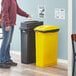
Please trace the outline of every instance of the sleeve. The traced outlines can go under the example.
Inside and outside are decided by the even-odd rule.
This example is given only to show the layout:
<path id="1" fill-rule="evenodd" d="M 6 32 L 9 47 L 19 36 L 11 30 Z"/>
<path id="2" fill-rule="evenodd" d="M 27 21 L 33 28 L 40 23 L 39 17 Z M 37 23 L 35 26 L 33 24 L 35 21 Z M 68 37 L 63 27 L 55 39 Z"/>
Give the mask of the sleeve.
<path id="1" fill-rule="evenodd" d="M 19 7 L 17 3 L 17 14 L 22 15 L 20 16 L 28 17 L 30 15 L 28 14 L 21 9 Z"/>
<path id="2" fill-rule="evenodd" d="M 2 19 L 3 19 L 6 26 L 10 26 L 9 19 L 9 10 L 8 12 L 10 5 L 10 0 L 2 0 Z"/>

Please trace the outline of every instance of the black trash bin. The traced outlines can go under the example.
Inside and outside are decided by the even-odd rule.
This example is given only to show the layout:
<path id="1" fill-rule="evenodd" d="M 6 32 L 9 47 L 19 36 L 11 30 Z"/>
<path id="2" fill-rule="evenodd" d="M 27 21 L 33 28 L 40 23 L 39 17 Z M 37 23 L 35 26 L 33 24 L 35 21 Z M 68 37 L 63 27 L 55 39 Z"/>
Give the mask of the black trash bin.
<path id="1" fill-rule="evenodd" d="M 36 59 L 35 54 L 36 56 L 35 51 L 35 33 L 33 29 L 38 26 L 43 25 L 43 22 L 41 21 L 28 21 L 21 23 L 21 28 L 20 26 L 21 34 L 21 62 L 25 64 L 34 63 L 35 61 L 35 57 Z"/>

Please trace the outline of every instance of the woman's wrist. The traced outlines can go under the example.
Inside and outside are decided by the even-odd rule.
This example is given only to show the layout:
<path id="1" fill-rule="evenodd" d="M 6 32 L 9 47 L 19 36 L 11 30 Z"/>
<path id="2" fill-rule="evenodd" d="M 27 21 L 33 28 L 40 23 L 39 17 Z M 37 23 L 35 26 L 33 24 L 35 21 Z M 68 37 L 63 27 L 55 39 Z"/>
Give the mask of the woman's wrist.
<path id="1" fill-rule="evenodd" d="M 10 24 L 6 24 L 6 27 L 10 26 Z"/>
<path id="2" fill-rule="evenodd" d="M 5 28 L 5 32 L 6 30 L 7 32 L 10 30 L 10 26 L 6 26 Z"/>
<path id="3" fill-rule="evenodd" d="M 32 19 L 32 16 L 31 15 L 28 15 L 27 19 L 28 18 Z"/>

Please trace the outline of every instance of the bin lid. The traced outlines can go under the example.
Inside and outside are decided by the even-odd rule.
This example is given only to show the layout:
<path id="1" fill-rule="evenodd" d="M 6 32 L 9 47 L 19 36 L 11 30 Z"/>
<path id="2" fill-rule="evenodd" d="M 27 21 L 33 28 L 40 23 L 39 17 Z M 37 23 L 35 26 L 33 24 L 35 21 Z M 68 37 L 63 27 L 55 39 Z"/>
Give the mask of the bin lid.
<path id="1" fill-rule="evenodd" d="M 25 22 L 21 22 L 21 24 L 20 29 L 23 30 L 32 29 L 32 30 L 36 27 L 42 25 L 43 25 L 43 21 L 27 21 Z"/>
<path id="2" fill-rule="evenodd" d="M 56 32 L 60 30 L 60 27 L 56 26 L 44 25 L 40 26 L 39 26 L 34 29 L 34 31 L 37 31 L 45 33 L 50 32 Z"/>
<path id="3" fill-rule="evenodd" d="M 36 23 L 40 21 L 25 21 L 24 23 L 26 24 L 31 23 Z"/>

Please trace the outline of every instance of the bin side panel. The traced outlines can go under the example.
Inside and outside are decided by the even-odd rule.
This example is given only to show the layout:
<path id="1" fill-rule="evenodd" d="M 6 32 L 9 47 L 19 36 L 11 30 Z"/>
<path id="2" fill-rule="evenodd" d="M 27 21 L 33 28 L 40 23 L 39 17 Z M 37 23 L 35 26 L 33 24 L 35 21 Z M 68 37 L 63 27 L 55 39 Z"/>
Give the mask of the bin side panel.
<path id="1" fill-rule="evenodd" d="M 36 38 L 36 66 L 41 65 L 43 65 L 44 59 L 44 51 L 43 53 L 44 49 L 43 51 L 44 47 L 44 38 L 43 34 L 42 36 L 40 32 L 36 32 L 36 36 L 35 34 Z"/>
<path id="2" fill-rule="evenodd" d="M 35 57 L 36 59 L 35 54 L 35 34 L 33 30 L 28 30 L 28 45 L 27 43 L 28 51 L 29 61 L 30 63 L 35 62 Z"/>
<path id="3" fill-rule="evenodd" d="M 44 66 L 50 66 L 48 65 L 52 66 L 50 65 L 56 65 L 57 63 L 57 59 L 58 45 L 58 32 L 54 32 L 56 33 L 47 33 L 47 37 L 45 37 L 45 42 L 44 49 L 45 47 L 44 52 Z"/>
<path id="4" fill-rule="evenodd" d="M 27 60 L 27 55 L 28 57 L 27 52 L 27 32 L 23 30 L 21 30 L 21 62 L 27 64 L 28 63 Z"/>
<path id="5" fill-rule="evenodd" d="M 36 48 L 36 53 L 37 57 L 36 55 L 37 62 L 36 60 L 37 64 L 36 62 L 37 66 L 44 67 L 54 65 L 58 64 L 57 63 L 57 58 L 58 44 L 58 32 L 50 33 L 40 33 L 40 32 L 36 34 L 36 39 L 37 37 L 36 42 L 36 46 L 37 50 Z"/>

